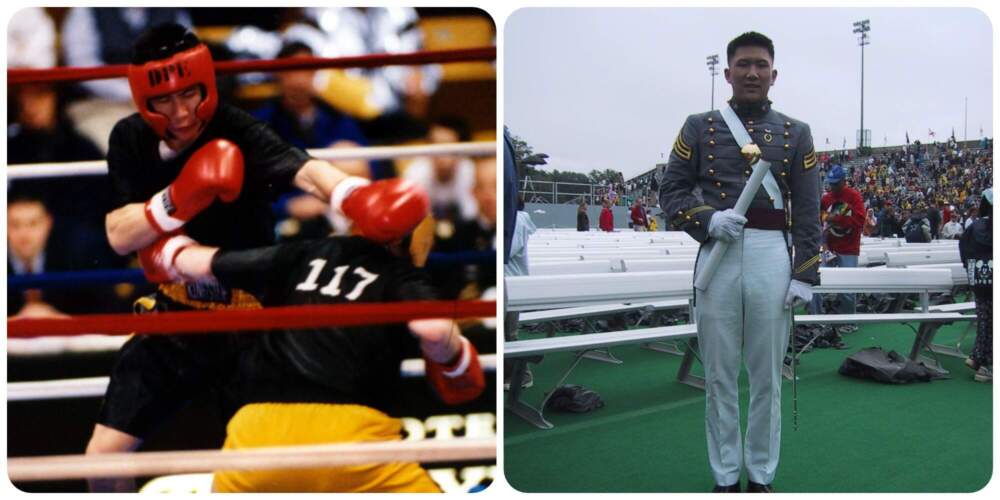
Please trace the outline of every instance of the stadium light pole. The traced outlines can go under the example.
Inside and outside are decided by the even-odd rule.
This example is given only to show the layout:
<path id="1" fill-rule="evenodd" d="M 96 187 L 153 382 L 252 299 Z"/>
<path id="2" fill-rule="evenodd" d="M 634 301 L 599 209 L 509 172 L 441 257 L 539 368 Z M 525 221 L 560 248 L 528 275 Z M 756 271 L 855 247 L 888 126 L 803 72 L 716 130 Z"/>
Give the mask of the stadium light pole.
<path id="1" fill-rule="evenodd" d="M 870 30 L 869 19 L 864 20 L 853 23 L 854 28 L 853 33 L 860 34 L 858 41 L 861 51 L 861 89 L 860 112 L 859 150 L 864 147 L 865 131 L 863 124 L 864 102 L 864 46 L 870 44 L 868 34 Z"/>
<path id="2" fill-rule="evenodd" d="M 715 77 L 718 73 L 716 67 L 719 62 L 719 58 L 718 54 L 714 54 L 706 57 L 708 67 L 712 78 L 711 93 L 711 110 L 715 110 L 714 103 L 714 83 Z"/>

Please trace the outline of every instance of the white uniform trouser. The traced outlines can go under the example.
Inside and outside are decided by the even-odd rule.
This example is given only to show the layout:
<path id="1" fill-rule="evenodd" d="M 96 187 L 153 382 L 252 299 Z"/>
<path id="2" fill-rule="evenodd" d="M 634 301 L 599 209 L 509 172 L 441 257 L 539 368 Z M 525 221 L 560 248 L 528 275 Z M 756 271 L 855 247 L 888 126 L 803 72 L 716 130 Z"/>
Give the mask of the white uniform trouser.
<path id="1" fill-rule="evenodd" d="M 706 290 L 696 292 L 695 317 L 698 327 L 698 339 L 706 382 L 706 429 L 709 461 L 716 484 L 731 485 L 738 482 L 742 467 L 746 468 L 750 480 L 760 484 L 771 484 L 779 460 L 780 438 L 781 369 L 787 347 L 790 327 L 788 311 L 784 309 L 784 301 L 791 277 L 789 258 L 782 232 L 773 230 L 744 229 L 741 237 L 731 244 Z M 747 366 L 750 386 L 749 415 L 745 443 L 741 442 L 738 378 L 741 370 L 741 353 Z M 702 257 L 707 256 L 716 240 L 710 240 L 702 250 Z"/>

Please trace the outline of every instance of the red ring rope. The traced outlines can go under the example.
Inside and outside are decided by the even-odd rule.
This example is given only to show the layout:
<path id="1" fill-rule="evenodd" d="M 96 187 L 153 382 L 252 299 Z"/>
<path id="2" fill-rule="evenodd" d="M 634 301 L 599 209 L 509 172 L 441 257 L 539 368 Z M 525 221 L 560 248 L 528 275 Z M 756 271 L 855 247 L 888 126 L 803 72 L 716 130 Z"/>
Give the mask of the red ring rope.
<path id="1" fill-rule="evenodd" d="M 377 67 L 389 65 L 409 65 L 492 60 L 496 59 L 496 47 L 451 50 L 425 51 L 396 54 L 377 54 L 332 58 L 307 57 L 271 60 L 245 61 L 223 61 L 215 63 L 216 73 L 221 74 L 261 71 L 286 71 L 308 69 L 339 68 L 358 68 Z M 70 82 L 125 77 L 128 65 L 111 65 L 96 67 L 61 67 L 46 69 L 8 69 L 8 85 L 53 82 Z"/>
<path id="2" fill-rule="evenodd" d="M 400 323 L 415 319 L 436 318 L 496 317 L 496 301 L 412 301 L 406 302 L 295 306 L 277 307 L 253 310 L 193 311 L 160 313 L 143 315 L 117 314 L 83 315 L 57 319 L 7 319 L 8 338 L 25 338 L 45 336 L 71 336 L 90 333 L 115 334 L 174 334 L 305 328 Z"/>

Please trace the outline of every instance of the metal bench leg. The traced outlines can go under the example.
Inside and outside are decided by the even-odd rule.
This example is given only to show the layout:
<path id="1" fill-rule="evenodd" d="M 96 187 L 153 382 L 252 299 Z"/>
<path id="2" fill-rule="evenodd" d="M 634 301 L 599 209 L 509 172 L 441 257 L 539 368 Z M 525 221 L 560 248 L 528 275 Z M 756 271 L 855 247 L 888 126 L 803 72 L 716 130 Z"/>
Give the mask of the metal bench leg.
<path id="1" fill-rule="evenodd" d="M 613 355 L 609 349 L 602 349 L 598 350 L 594 350 L 586 351 L 583 356 L 588 359 L 614 364 L 623 364 L 624 362 Z"/>
<path id="2" fill-rule="evenodd" d="M 697 356 L 697 338 L 688 340 L 687 347 L 678 372 L 678 381 L 687 385 L 704 390 L 705 388 L 705 382 L 704 378 L 691 374 L 691 369 Z"/>
<path id="3" fill-rule="evenodd" d="M 643 348 L 659 352 L 680 356 L 684 356 L 685 354 L 684 350 L 678 346 L 677 342 L 658 341 L 656 342 L 651 342 L 640 345 Z"/>
<path id="4" fill-rule="evenodd" d="M 939 323 L 921 323 L 917 330 L 916 337 L 910 355 L 909 359 L 921 362 L 929 369 L 946 376 L 950 372 L 942 367 L 943 366 L 937 358 L 935 353 L 929 349 L 930 343 L 937 331 L 943 324 Z M 928 349 L 932 357 L 921 356 L 921 352 L 925 349 Z"/>
<path id="5" fill-rule="evenodd" d="M 510 388 L 506 405 L 508 410 L 540 429 L 550 429 L 555 426 L 544 418 L 544 410 L 548 401 L 557 388 L 561 387 L 570 374 L 579 363 L 586 351 L 577 353 L 572 363 L 552 389 L 545 396 L 538 409 L 521 400 L 522 389 L 519 384 Z M 516 360 L 511 380 L 520 380 L 526 367 L 526 361 Z"/>
<path id="6" fill-rule="evenodd" d="M 934 334 L 931 334 L 926 341 L 926 349 L 934 353 L 962 359 L 968 357 L 960 348 L 966 337 L 975 325 L 975 321 L 969 321 L 965 329 L 961 335 L 955 346 L 932 343 Z"/>
<path id="7" fill-rule="evenodd" d="M 614 364 L 623 364 L 623 361 L 617 358 L 611 353 L 610 349 L 600 349 L 598 350 L 589 350 L 584 352 L 583 356 L 592 360 Z M 591 318 L 586 318 L 584 330 L 581 334 L 593 333 L 597 332 L 596 325 L 593 324 Z"/>

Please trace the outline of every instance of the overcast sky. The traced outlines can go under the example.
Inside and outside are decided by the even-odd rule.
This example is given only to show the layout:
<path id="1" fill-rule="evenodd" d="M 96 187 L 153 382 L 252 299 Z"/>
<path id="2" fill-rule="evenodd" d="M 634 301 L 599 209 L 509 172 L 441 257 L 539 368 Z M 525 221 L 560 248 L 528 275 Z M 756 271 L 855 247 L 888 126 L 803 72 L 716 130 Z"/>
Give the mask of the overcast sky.
<path id="1" fill-rule="evenodd" d="M 967 138 L 993 137 L 992 28 L 987 14 L 972 8 L 752 8 L 566 9 L 532 8 L 515 11 L 504 25 L 504 121 L 513 132 L 550 157 L 548 168 L 586 172 L 596 168 L 615 168 L 629 178 L 646 171 L 666 156 L 686 116 L 710 109 L 711 77 L 706 65 L 707 55 L 720 54 L 720 64 L 715 81 L 715 108 L 732 95 L 723 75 L 728 41 L 749 29 L 762 32 L 774 41 L 777 78 L 768 95 L 776 109 L 810 124 L 817 150 L 840 148 L 846 138 L 848 147 L 854 147 L 860 118 L 861 50 L 851 24 L 857 20 L 870 19 L 870 44 L 864 47 L 864 125 L 872 131 L 872 145 L 904 144 L 907 131 L 911 140 L 927 141 L 929 128 L 942 140 L 954 132 L 960 141 L 965 131 L 965 100 L 968 96 Z"/>

